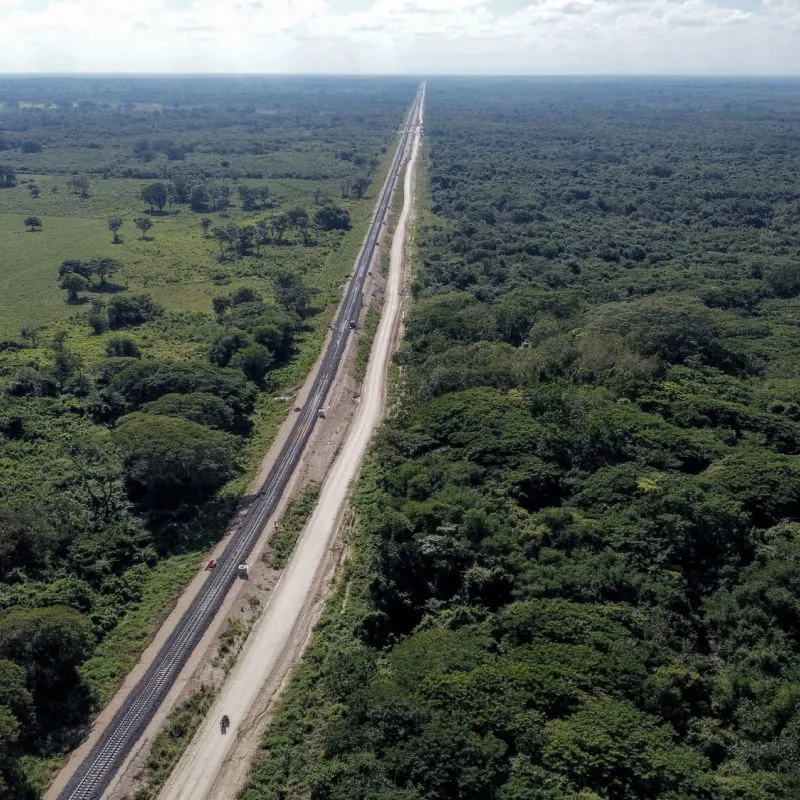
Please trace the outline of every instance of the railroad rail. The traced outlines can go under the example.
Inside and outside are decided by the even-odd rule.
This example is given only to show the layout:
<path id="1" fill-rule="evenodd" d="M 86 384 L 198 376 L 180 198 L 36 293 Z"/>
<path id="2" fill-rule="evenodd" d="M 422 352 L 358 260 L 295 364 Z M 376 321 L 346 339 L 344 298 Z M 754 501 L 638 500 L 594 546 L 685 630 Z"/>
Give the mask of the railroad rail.
<path id="1" fill-rule="evenodd" d="M 297 466 L 332 385 L 351 331 L 350 321 L 358 317 L 363 300 L 363 286 L 408 148 L 410 133 L 418 119 L 422 86 L 414 99 L 402 132 L 402 137 L 383 188 L 377 208 L 354 272 L 334 321 L 332 335 L 308 397 L 261 490 L 253 501 L 243 522 L 239 524 L 204 585 L 155 657 L 152 663 L 70 779 L 58 800 L 99 800 L 160 706 L 192 653 L 217 613 L 237 575 L 238 565 L 246 562 L 268 519 L 274 512 L 281 496 Z"/>

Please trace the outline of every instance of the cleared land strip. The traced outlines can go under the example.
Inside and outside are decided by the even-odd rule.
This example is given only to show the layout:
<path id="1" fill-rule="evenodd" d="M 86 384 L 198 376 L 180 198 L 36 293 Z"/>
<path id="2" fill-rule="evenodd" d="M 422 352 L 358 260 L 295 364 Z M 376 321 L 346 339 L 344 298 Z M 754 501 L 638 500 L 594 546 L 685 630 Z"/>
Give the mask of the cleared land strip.
<path id="1" fill-rule="evenodd" d="M 400 318 L 404 250 L 413 201 L 412 192 L 414 171 L 419 145 L 419 126 L 415 125 L 415 133 L 404 186 L 404 201 L 392 243 L 389 275 L 381 319 L 373 345 L 362 392 L 362 400 L 351 428 L 325 481 L 316 507 L 285 570 L 235 667 L 195 737 L 161 792 L 160 800 L 192 800 L 234 798 L 240 786 L 241 774 L 224 774 L 227 761 L 233 756 L 239 762 L 247 763 L 246 754 L 237 753 L 239 741 L 259 722 L 260 696 L 266 688 L 273 700 L 296 653 L 287 652 L 302 646 L 315 619 L 309 611 L 324 579 L 326 558 L 347 500 L 350 485 L 357 476 L 369 441 L 383 414 L 387 371 Z M 230 719 L 230 726 L 224 734 L 219 723 L 224 714 Z"/>
<path id="2" fill-rule="evenodd" d="M 129 752 L 168 693 L 173 683 L 220 607 L 236 576 L 237 566 L 247 560 L 248 555 L 261 534 L 264 524 L 274 511 L 313 431 L 318 412 L 328 394 L 350 334 L 349 322 L 358 316 L 362 300 L 362 289 L 407 146 L 412 128 L 409 123 L 405 129 L 354 274 L 335 320 L 332 335 L 310 394 L 277 461 L 243 523 L 238 527 L 207 581 L 173 631 L 144 675 L 105 729 L 88 755 L 78 766 L 66 787 L 59 795 L 60 800 L 87 800 L 101 797 Z M 415 120 L 422 92 L 416 97 L 408 118 L 410 122 Z"/>

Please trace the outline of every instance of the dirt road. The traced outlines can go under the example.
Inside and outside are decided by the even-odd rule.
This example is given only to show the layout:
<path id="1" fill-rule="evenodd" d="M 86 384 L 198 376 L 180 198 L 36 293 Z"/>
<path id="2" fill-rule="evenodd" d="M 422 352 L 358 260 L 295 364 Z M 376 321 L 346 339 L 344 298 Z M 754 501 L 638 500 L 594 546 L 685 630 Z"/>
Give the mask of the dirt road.
<path id="1" fill-rule="evenodd" d="M 386 386 L 386 374 L 400 317 L 404 251 L 412 208 L 414 171 L 419 149 L 420 131 L 416 130 L 404 185 L 404 202 L 392 244 L 389 275 L 382 317 L 374 342 L 363 386 L 362 400 L 351 429 L 323 485 L 318 503 L 270 600 L 212 709 L 161 792 L 161 800 L 185 800 L 218 799 L 235 796 L 238 786 L 214 784 L 238 738 L 253 722 L 251 713 L 265 684 L 280 684 L 283 678 L 274 673 L 287 663 L 286 652 L 293 644 L 308 638 L 297 633 L 311 624 L 304 616 L 309 600 L 317 594 L 327 554 L 346 504 L 350 486 L 357 475 L 369 441 L 383 414 Z M 222 714 L 229 716 L 230 726 L 225 734 L 220 731 Z"/>

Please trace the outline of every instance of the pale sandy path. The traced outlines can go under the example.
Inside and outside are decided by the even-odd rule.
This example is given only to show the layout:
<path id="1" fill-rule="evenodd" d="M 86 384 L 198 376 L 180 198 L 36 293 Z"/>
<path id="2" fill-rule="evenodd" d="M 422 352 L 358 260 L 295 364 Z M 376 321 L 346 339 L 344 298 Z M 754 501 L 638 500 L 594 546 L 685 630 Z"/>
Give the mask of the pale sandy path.
<path id="1" fill-rule="evenodd" d="M 374 342 L 363 386 L 362 400 L 350 431 L 323 485 L 318 503 L 295 548 L 293 555 L 217 700 L 162 790 L 160 800 L 198 800 L 234 797 L 239 787 L 228 782 L 218 786 L 216 779 L 229 757 L 238 737 L 247 733 L 252 710 L 258 706 L 259 696 L 266 683 L 281 685 L 284 676 L 275 674 L 295 659 L 287 659 L 287 649 L 305 642 L 308 636 L 297 633 L 314 624 L 304 613 L 319 590 L 325 575 L 325 563 L 341 517 L 346 507 L 350 485 L 356 477 L 369 442 L 382 417 L 385 403 L 387 371 L 400 318 L 404 252 L 413 201 L 414 170 L 418 155 L 421 130 L 417 127 L 404 180 L 404 202 L 392 243 L 389 273 L 382 316 Z M 230 717 L 230 727 L 224 736 L 220 731 L 220 719 L 224 713 Z"/>

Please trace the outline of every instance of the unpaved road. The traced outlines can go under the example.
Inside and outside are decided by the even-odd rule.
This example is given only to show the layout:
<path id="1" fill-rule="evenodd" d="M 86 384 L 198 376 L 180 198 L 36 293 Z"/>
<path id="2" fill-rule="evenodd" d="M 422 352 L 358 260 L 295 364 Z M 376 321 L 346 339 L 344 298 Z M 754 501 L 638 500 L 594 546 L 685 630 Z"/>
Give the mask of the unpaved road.
<path id="1" fill-rule="evenodd" d="M 404 201 L 391 247 L 390 267 L 382 316 L 374 342 L 363 386 L 362 400 L 351 429 L 323 485 L 318 503 L 297 544 L 289 563 L 217 700 L 162 790 L 160 800 L 195 800 L 233 798 L 240 787 L 227 781 L 219 785 L 216 780 L 235 747 L 237 740 L 253 723 L 251 712 L 258 704 L 259 695 L 266 684 L 281 685 L 283 676 L 276 675 L 287 662 L 287 648 L 308 638 L 297 634 L 313 624 L 304 613 L 324 578 L 326 558 L 347 501 L 350 486 L 358 474 L 364 454 L 374 431 L 382 417 L 385 401 L 387 371 L 400 318 L 404 252 L 413 202 L 414 169 L 418 155 L 421 129 L 417 125 L 404 182 Z M 227 734 L 221 734 L 220 719 L 224 713 L 231 719 Z"/>

